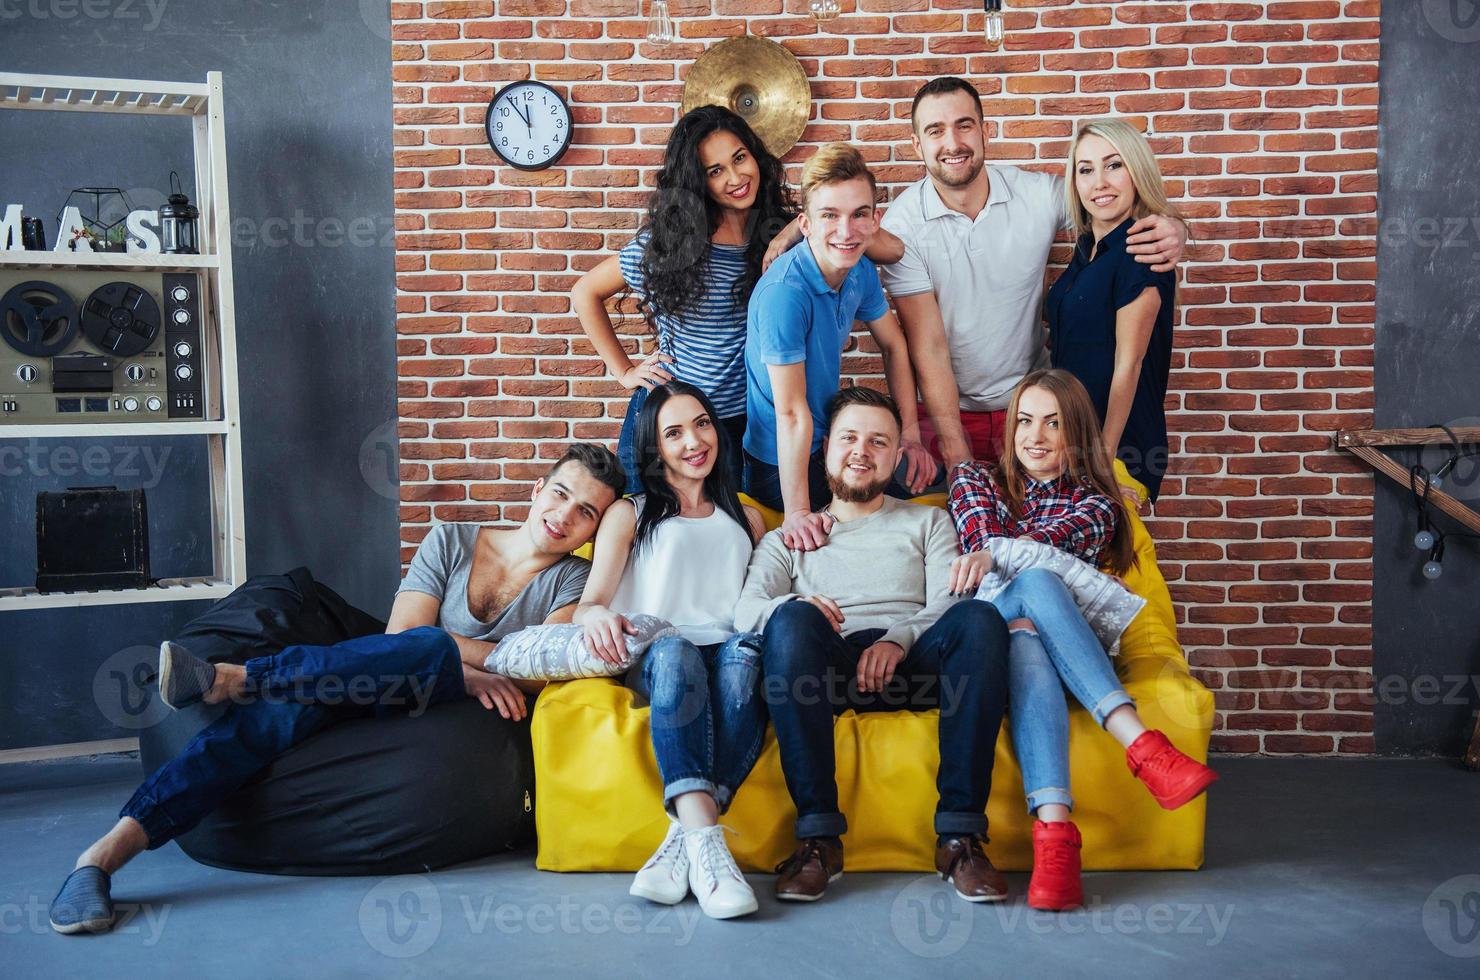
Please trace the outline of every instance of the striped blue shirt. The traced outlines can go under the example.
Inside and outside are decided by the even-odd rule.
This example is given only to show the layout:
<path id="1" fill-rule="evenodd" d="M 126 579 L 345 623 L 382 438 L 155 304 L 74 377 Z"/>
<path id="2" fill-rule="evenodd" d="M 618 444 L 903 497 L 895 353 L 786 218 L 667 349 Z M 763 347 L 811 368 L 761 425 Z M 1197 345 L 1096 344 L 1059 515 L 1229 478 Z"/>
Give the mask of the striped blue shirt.
<path id="1" fill-rule="evenodd" d="M 711 243 L 705 279 L 708 289 L 682 319 L 664 314 L 655 317 L 659 350 L 673 358 L 674 363 L 668 366 L 673 376 L 697 387 L 708 395 L 721 419 L 744 415 L 746 410 L 746 376 L 744 355 L 747 324 L 747 305 L 732 298 L 734 285 L 745 273 L 745 247 Z M 621 250 L 619 261 L 624 280 L 638 297 L 646 298 L 645 281 L 639 261 L 649 233 L 646 228 Z"/>

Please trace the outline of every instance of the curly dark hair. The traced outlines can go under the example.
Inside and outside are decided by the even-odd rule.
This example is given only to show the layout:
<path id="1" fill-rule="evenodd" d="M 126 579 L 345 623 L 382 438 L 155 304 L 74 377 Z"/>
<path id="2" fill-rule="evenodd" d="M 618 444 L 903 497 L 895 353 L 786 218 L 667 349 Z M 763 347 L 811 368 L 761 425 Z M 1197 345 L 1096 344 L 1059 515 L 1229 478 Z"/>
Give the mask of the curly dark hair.
<path id="1" fill-rule="evenodd" d="M 762 272 L 762 260 L 771 241 L 796 215 L 782 165 L 740 116 L 721 106 L 709 105 L 692 109 L 681 118 L 671 132 L 643 227 L 649 236 L 639 261 L 646 293 L 639 301 L 639 310 L 652 322 L 657 316 L 680 317 L 696 307 L 706 290 L 712 235 L 719 225 L 722 208 L 709 196 L 707 176 L 698 155 L 701 143 L 716 132 L 727 131 L 736 136 L 755 160 L 760 173 L 760 186 L 747 222 L 746 273 L 735 283 L 733 300 L 743 308 Z"/>

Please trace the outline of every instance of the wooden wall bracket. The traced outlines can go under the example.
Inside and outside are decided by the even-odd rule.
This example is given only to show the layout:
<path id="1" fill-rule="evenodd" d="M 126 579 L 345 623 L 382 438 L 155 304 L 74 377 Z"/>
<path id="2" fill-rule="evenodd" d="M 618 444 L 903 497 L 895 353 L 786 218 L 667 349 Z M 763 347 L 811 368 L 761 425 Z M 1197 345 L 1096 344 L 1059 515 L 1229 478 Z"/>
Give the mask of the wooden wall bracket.
<path id="1" fill-rule="evenodd" d="M 1361 459 L 1378 472 L 1407 488 L 1410 482 L 1409 470 L 1373 447 L 1388 446 L 1447 445 L 1452 441 L 1444 430 L 1435 428 L 1420 429 L 1366 430 L 1343 430 L 1334 437 L 1335 448 L 1346 450 Z M 1475 533 L 1480 533 L 1480 513 L 1440 489 L 1430 489 L 1427 502 Z M 1460 443 L 1480 443 L 1480 427 L 1449 429 Z"/>
<path id="2" fill-rule="evenodd" d="M 1442 429 L 1437 428 L 1368 430 L 1343 430 L 1334 437 L 1335 448 L 1347 451 L 1361 459 L 1375 470 L 1406 488 L 1410 486 L 1410 471 L 1374 447 L 1381 446 L 1449 445 L 1452 437 Z M 1475 533 L 1480 533 L 1480 514 L 1460 501 L 1439 489 L 1430 489 L 1427 496 L 1428 503 Z M 1463 762 L 1471 770 L 1480 770 L 1480 716 L 1478 718 Z M 1463 444 L 1480 443 L 1480 427 L 1450 428 L 1455 440 Z"/>

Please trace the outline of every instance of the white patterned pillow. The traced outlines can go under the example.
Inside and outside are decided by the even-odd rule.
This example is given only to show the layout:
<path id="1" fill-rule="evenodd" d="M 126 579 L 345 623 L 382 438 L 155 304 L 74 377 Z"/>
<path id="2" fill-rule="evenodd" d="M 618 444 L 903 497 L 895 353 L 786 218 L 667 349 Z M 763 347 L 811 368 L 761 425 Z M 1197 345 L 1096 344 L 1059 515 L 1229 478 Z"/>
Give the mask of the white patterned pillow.
<path id="1" fill-rule="evenodd" d="M 1111 656 L 1118 656 L 1120 636 L 1147 603 L 1144 598 L 1131 592 L 1117 580 L 1067 552 L 1033 539 L 995 537 L 988 540 L 987 547 L 993 559 L 993 567 L 980 584 L 975 598 L 991 601 L 1002 593 L 1012 578 L 1029 568 L 1045 568 L 1057 575 L 1065 584 L 1086 621 Z"/>
<path id="2" fill-rule="evenodd" d="M 553 624 L 530 627 L 513 634 L 500 641 L 484 662 L 484 669 L 512 678 L 553 681 L 624 674 L 656 640 L 680 633 L 671 624 L 654 616 L 639 614 L 625 617 L 639 633 L 625 638 L 627 657 L 617 664 L 608 663 L 588 651 L 583 642 L 584 628 L 575 624 Z"/>

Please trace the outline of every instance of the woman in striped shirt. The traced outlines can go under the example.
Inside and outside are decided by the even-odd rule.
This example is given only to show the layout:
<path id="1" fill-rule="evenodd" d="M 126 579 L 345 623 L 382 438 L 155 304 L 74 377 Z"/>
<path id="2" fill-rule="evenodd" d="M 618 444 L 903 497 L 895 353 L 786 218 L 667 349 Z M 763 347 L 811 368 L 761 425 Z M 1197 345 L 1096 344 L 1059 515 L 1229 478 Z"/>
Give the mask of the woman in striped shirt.
<path id="1" fill-rule="evenodd" d="M 610 257 L 582 276 L 573 289 L 573 311 L 611 375 L 632 393 L 617 449 L 628 475 L 630 493 L 642 487 L 633 453 L 635 423 L 649 389 L 674 378 L 694 384 L 710 398 L 729 437 L 732 474 L 744 469 L 740 452 L 745 426 L 746 382 L 744 355 L 747 304 L 772 242 L 797 216 L 782 166 L 740 116 L 712 104 L 685 113 L 672 131 L 642 227 L 618 255 Z M 657 350 L 636 365 L 614 330 L 606 301 L 629 291 L 657 336 Z M 904 251 L 897 238 L 880 231 L 867 252 L 876 261 L 896 261 Z"/>

